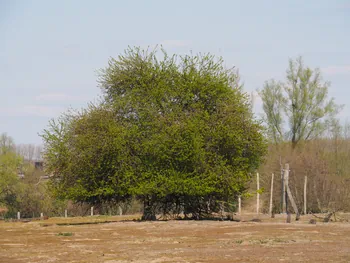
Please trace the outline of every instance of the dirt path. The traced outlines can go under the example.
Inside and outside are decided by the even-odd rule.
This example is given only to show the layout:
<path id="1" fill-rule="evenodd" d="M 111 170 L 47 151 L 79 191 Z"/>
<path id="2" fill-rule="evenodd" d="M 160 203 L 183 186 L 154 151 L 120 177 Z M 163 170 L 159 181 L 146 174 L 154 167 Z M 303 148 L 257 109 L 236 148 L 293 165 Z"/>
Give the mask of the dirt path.
<path id="1" fill-rule="evenodd" d="M 226 262 L 350 262 L 350 223 L 335 223 L 311 225 L 306 222 L 299 222 L 290 224 L 280 223 L 277 219 L 276 223 L 267 222 L 257 223 L 248 222 L 188 221 L 144 222 L 116 222 L 105 224 L 69 226 L 58 226 L 53 224 L 43 227 L 40 222 L 20 223 L 10 223 L 0 222 L 0 262 L 106 262 L 110 263 L 119 262 Z M 60 236 L 59 233 L 72 233 L 72 236 Z M 48 224 L 53 222 L 47 219 Z"/>

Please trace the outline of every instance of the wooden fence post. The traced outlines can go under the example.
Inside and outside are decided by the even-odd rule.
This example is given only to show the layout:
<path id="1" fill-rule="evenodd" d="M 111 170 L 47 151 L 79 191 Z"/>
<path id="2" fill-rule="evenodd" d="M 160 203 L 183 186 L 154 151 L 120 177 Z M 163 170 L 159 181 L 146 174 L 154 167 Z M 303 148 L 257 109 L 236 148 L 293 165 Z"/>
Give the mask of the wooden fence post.
<path id="1" fill-rule="evenodd" d="M 259 179 L 259 173 L 257 173 L 257 205 L 256 210 L 257 214 L 259 214 L 260 206 L 260 196 L 259 192 L 260 188 Z"/>
<path id="2" fill-rule="evenodd" d="M 291 191 L 289 187 L 289 181 L 288 183 L 289 177 L 289 164 L 286 164 L 285 167 L 285 186 L 287 195 L 286 200 L 287 203 L 287 198 L 289 199 L 293 208 L 297 218 L 296 220 L 299 220 L 299 216 L 300 216 L 294 199 L 291 193 Z M 287 206 L 286 204 L 286 212 L 288 216 Z"/>
<path id="3" fill-rule="evenodd" d="M 272 216 L 273 202 L 273 191 L 274 177 L 274 173 L 272 173 L 271 182 L 270 198 L 270 202 L 269 211 L 270 216 Z"/>
<path id="4" fill-rule="evenodd" d="M 17 215 L 17 219 L 20 220 L 21 216 L 20 217 L 20 212 L 18 210 Z"/>
<path id="5" fill-rule="evenodd" d="M 65 218 L 67 218 L 68 217 L 67 208 L 65 211 Z"/>
<path id="6" fill-rule="evenodd" d="M 285 164 L 285 166 L 283 176 L 283 207 L 283 213 L 286 213 L 287 215 L 287 202 L 288 202 L 286 197 L 287 195 L 287 190 L 286 192 L 289 176 L 289 164 Z"/>
<path id="7" fill-rule="evenodd" d="M 94 214 L 94 207 L 91 207 L 91 216 L 95 215 Z"/>
<path id="8" fill-rule="evenodd" d="M 280 155 L 280 168 L 281 184 L 281 213 L 284 213 L 286 205 L 285 193 L 284 180 L 284 170 L 282 164 L 282 159 Z"/>
<path id="9" fill-rule="evenodd" d="M 120 206 L 118 206 L 118 214 L 119 216 L 123 215 L 122 207 Z"/>
<path id="10" fill-rule="evenodd" d="M 238 212 L 240 216 L 241 214 L 241 196 L 238 196 Z"/>
<path id="11" fill-rule="evenodd" d="M 308 214 L 307 213 L 307 176 L 305 176 L 304 187 L 304 215 Z"/>
<path id="12" fill-rule="evenodd" d="M 296 213 L 297 217 L 299 217 L 299 213 L 294 199 L 292 195 L 288 184 L 287 186 L 286 184 L 288 199 L 289 197 L 290 201 L 295 213 Z"/>

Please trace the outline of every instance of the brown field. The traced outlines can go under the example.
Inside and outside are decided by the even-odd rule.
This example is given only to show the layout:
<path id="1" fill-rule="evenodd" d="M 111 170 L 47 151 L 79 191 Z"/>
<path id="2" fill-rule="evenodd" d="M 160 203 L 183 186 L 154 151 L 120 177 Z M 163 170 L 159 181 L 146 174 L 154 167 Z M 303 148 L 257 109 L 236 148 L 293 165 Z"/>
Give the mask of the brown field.
<path id="1" fill-rule="evenodd" d="M 285 216 L 279 215 L 274 219 L 270 219 L 266 216 L 260 216 L 261 222 L 249 222 L 253 215 L 246 215 L 241 219 L 248 222 L 217 221 L 168 221 L 146 222 L 133 222 L 130 217 L 114 217 L 56 218 L 40 221 L 26 222 L 8 222 L 0 221 L 0 262 L 104 262 L 108 263 L 125 262 L 235 262 L 350 262 L 350 223 L 343 223 L 337 222 L 323 223 L 319 222 L 315 225 L 307 224 L 311 216 L 303 217 L 300 221 L 289 224 L 285 223 Z M 70 225 L 56 225 L 64 223 L 104 222 L 105 221 L 120 221 L 111 223 Z"/>

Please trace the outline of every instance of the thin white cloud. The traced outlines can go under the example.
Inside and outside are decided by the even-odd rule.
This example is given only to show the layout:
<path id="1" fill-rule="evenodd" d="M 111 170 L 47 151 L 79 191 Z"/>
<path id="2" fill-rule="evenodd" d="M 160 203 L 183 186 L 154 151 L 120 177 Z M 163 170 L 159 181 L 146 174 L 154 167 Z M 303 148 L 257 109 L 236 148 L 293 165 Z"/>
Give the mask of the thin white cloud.
<path id="1" fill-rule="evenodd" d="M 191 41 L 185 40 L 165 40 L 161 42 L 161 45 L 168 47 L 186 47 L 190 45 L 191 43 Z"/>
<path id="2" fill-rule="evenodd" d="M 75 101 L 86 101 L 87 99 L 86 97 L 82 96 L 74 96 L 62 93 L 49 93 L 45 94 L 41 94 L 36 96 L 35 99 L 37 101 L 54 102 L 58 102 Z"/>
<path id="3" fill-rule="evenodd" d="M 12 107 L 0 107 L 0 116 L 5 117 L 56 117 L 58 116 L 65 111 L 65 108 L 61 107 L 51 106 L 44 106 L 26 105 L 22 105 L 24 106 Z"/>
<path id="4" fill-rule="evenodd" d="M 346 75 L 350 74 L 350 65 L 346 65 L 342 66 L 331 66 L 323 68 L 320 70 L 326 74 L 331 75 Z"/>

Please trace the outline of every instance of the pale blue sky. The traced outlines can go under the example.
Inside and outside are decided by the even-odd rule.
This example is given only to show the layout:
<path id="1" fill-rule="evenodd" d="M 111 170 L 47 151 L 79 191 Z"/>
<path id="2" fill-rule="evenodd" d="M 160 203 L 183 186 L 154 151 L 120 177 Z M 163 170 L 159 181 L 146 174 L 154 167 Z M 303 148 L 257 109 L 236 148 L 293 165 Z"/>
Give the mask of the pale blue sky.
<path id="1" fill-rule="evenodd" d="M 17 143 L 42 143 L 38 134 L 46 127 L 49 119 L 57 116 L 69 107 L 80 108 L 101 94 L 96 82 L 96 70 L 106 66 L 109 57 L 119 55 L 128 45 L 145 47 L 161 44 L 171 53 L 208 52 L 223 56 L 227 66 L 237 66 L 241 72 L 246 91 L 252 91 L 262 87 L 264 81 L 271 78 L 283 79 L 289 58 L 302 55 L 307 65 L 321 68 L 324 78 L 332 82 L 330 95 L 336 98 L 336 102 L 347 105 L 339 117 L 343 120 L 350 116 L 350 105 L 348 101 L 350 94 L 350 0 L 264 0 L 249 0 L 243 1 L 226 0 L 206 1 L 184 0 L 170 1 L 164 0 L 112 1 L 62 1 L 0 0 L 0 133 L 6 132 L 14 138 Z M 259 111 L 259 99 L 255 109 Z"/>

